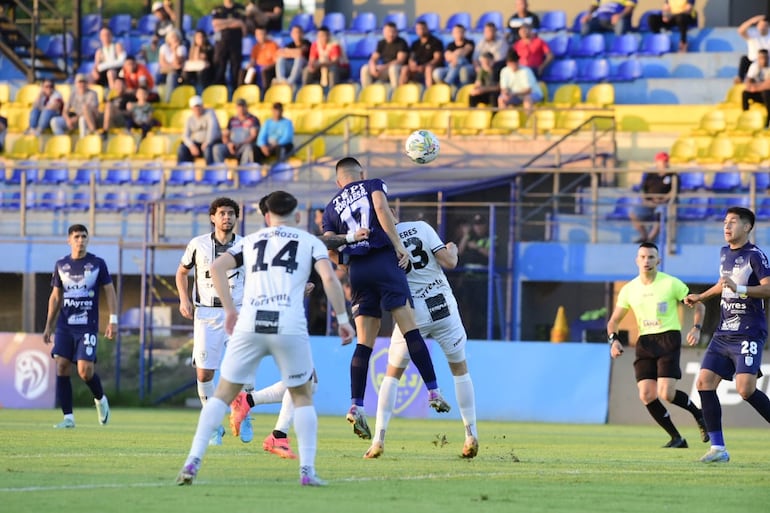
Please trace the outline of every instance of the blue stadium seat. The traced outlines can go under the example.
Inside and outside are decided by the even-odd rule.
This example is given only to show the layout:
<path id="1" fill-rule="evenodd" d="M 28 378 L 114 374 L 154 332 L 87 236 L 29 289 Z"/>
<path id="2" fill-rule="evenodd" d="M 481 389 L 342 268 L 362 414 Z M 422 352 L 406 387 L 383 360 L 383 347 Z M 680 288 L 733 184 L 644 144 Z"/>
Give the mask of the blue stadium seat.
<path id="1" fill-rule="evenodd" d="M 333 35 L 339 32 L 344 32 L 346 27 L 346 22 L 345 15 L 340 12 L 327 12 L 324 16 L 321 22 L 321 26 L 326 26 L 330 30 Z"/>
<path id="2" fill-rule="evenodd" d="M 637 29 L 640 32 L 650 32 L 649 19 L 650 15 L 660 15 L 662 10 L 650 10 L 646 11 L 641 15 Z"/>
<path id="3" fill-rule="evenodd" d="M 737 171 L 720 171 L 715 174 L 710 189 L 716 192 L 734 192 L 742 188 L 741 172 Z"/>
<path id="4" fill-rule="evenodd" d="M 766 197 L 761 200 L 761 202 L 758 206 L 757 210 L 756 215 L 757 220 L 767 221 L 770 217 L 770 197 Z"/>
<path id="5" fill-rule="evenodd" d="M 705 180 L 704 173 L 699 171 L 692 171 L 686 172 L 679 173 L 679 190 L 682 192 L 694 191 L 705 188 Z"/>
<path id="6" fill-rule="evenodd" d="M 131 30 L 132 18 L 130 14 L 116 14 L 109 20 L 108 26 L 111 30 L 114 36 L 118 37 L 120 36 L 127 35 Z"/>
<path id="7" fill-rule="evenodd" d="M 543 78 L 545 82 L 571 82 L 577 77 L 577 65 L 575 60 L 571 59 L 555 60 L 546 68 Z"/>
<path id="8" fill-rule="evenodd" d="M 482 32 L 485 25 L 490 22 L 494 23 L 499 31 L 502 31 L 504 27 L 503 22 L 503 17 L 501 11 L 489 11 L 482 14 L 478 19 L 475 26 L 475 31 Z"/>
<path id="9" fill-rule="evenodd" d="M 415 24 L 418 22 L 424 22 L 427 26 L 429 31 L 433 33 L 439 32 L 441 28 L 440 21 L 440 15 L 435 12 L 426 12 L 419 15 L 415 20 Z"/>
<path id="10" fill-rule="evenodd" d="M 83 37 L 81 41 L 81 49 L 82 57 L 88 59 L 93 59 L 97 50 L 100 48 L 101 44 L 98 37 L 90 36 L 88 37 Z M 85 65 L 85 62 L 81 63 Z"/>
<path id="11" fill-rule="evenodd" d="M 262 180 L 261 165 L 257 164 L 249 165 L 238 170 L 239 182 L 239 186 L 253 186 L 257 184 Z"/>
<path id="12" fill-rule="evenodd" d="M 211 165 L 204 171 L 200 181 L 196 182 L 196 184 L 217 187 L 223 185 L 232 185 L 227 168 L 223 165 Z"/>
<path id="13" fill-rule="evenodd" d="M 377 21 L 376 14 L 372 12 L 359 12 L 352 21 L 348 32 L 353 33 L 369 33 L 377 30 Z"/>
<path id="14" fill-rule="evenodd" d="M 724 196 L 716 195 L 708 198 L 708 217 L 711 217 L 715 219 L 723 219 L 729 207 L 736 206 L 747 208 L 749 207 L 749 199 L 746 195 L 736 196 Z"/>
<path id="15" fill-rule="evenodd" d="M 52 184 L 56 185 L 70 181 L 69 180 L 69 171 L 66 167 L 66 163 L 59 163 L 62 167 L 53 168 L 49 168 L 45 170 L 41 179 L 39 183 L 46 184 Z"/>
<path id="16" fill-rule="evenodd" d="M 588 14 L 588 11 L 582 11 L 576 15 L 573 21 L 571 29 L 573 33 L 580 34 L 581 32 L 581 18 L 586 14 Z"/>
<path id="17" fill-rule="evenodd" d="M 472 29 L 471 22 L 472 24 L 471 15 L 469 12 L 457 12 L 450 15 L 445 25 L 445 31 L 450 33 L 454 26 L 459 24 L 465 27 L 468 32 Z"/>
<path id="18" fill-rule="evenodd" d="M 564 34 L 560 34 L 555 37 L 547 42 L 547 43 L 553 54 L 555 59 L 560 59 L 564 57 L 568 54 L 569 47 L 571 39 L 568 35 Z"/>
<path id="19" fill-rule="evenodd" d="M 770 173 L 765 172 L 753 173 L 753 175 L 757 185 L 755 185 L 757 193 L 766 191 L 770 185 Z M 749 187 L 748 182 L 747 185 L 743 188 L 748 189 Z"/>
<path id="20" fill-rule="evenodd" d="M 408 30 L 408 22 L 407 17 L 405 12 L 401 11 L 393 12 L 386 14 L 382 21 L 382 26 L 389 22 L 391 22 L 395 24 L 399 32 Z"/>
<path id="21" fill-rule="evenodd" d="M 180 163 L 176 168 L 172 170 L 167 181 L 167 185 L 172 186 L 182 186 L 195 182 L 195 170 L 192 163 L 186 162 L 184 163 Z"/>
<path id="22" fill-rule="evenodd" d="M 607 220 L 630 220 L 629 213 L 632 207 L 640 202 L 639 196 L 632 196 L 630 197 L 619 197 L 616 201 L 612 212 L 607 215 Z"/>
<path id="23" fill-rule="evenodd" d="M 567 17 L 565 12 L 560 10 L 555 11 L 548 11 L 544 13 L 540 19 L 540 31 L 557 31 L 566 30 Z"/>
<path id="24" fill-rule="evenodd" d="M 73 34 L 67 33 L 64 35 L 58 34 L 51 37 L 49 44 L 44 53 L 50 58 L 57 59 L 67 58 L 73 54 L 75 49 L 75 44 Z"/>
<path id="25" fill-rule="evenodd" d="M 102 18 L 100 14 L 85 14 L 81 19 L 81 36 L 89 36 L 98 34 L 98 33 L 102 27 Z"/>
<path id="26" fill-rule="evenodd" d="M 5 182 L 6 184 L 13 185 L 19 185 L 22 180 L 22 176 L 25 176 L 26 183 L 37 182 L 39 169 L 32 167 L 36 165 L 36 161 L 30 160 L 21 160 L 14 163 L 20 167 L 14 168 L 10 177 Z"/>
<path id="27" fill-rule="evenodd" d="M 196 30 L 201 30 L 205 32 L 209 36 L 213 36 L 214 32 L 213 24 L 211 15 L 203 15 L 198 21 L 196 25 Z"/>
<path id="28" fill-rule="evenodd" d="M 583 62 L 578 72 L 577 81 L 584 82 L 601 82 L 607 80 L 609 75 L 609 62 L 605 59 L 590 59 Z"/>
<path id="29" fill-rule="evenodd" d="M 640 61 L 637 59 L 630 59 L 620 63 L 615 73 L 610 75 L 609 80 L 612 82 L 634 81 L 642 76 L 642 67 Z"/>
<path id="30" fill-rule="evenodd" d="M 175 193 L 165 196 L 169 200 L 166 204 L 166 211 L 170 213 L 184 213 L 191 212 L 196 206 L 194 199 L 187 195 L 180 193 Z"/>
<path id="31" fill-rule="evenodd" d="M 109 191 L 104 194 L 101 201 L 98 201 L 96 205 L 97 210 L 112 212 L 119 212 L 128 209 L 130 205 L 130 197 L 128 191 L 122 190 L 120 191 Z"/>
<path id="32" fill-rule="evenodd" d="M 372 53 L 377 49 L 378 39 L 371 37 L 364 37 L 357 42 L 353 48 L 348 54 L 348 59 L 363 59 L 368 60 Z"/>
<path id="33" fill-rule="evenodd" d="M 254 36 L 244 36 L 242 39 L 242 52 L 241 54 L 243 59 L 249 61 L 250 57 L 253 46 L 256 44 L 256 40 Z"/>
<path id="34" fill-rule="evenodd" d="M 90 207 L 90 196 L 88 192 L 74 192 L 68 203 L 66 208 L 69 210 L 78 211 L 87 211 Z"/>
<path id="35" fill-rule="evenodd" d="M 138 20 L 135 32 L 135 34 L 142 36 L 152 36 L 155 32 L 158 21 L 158 18 L 154 14 L 150 13 L 143 16 Z"/>
<path id="36" fill-rule="evenodd" d="M 316 28 L 314 20 L 313 15 L 306 13 L 298 13 L 294 15 L 289 24 L 288 30 L 290 31 L 294 26 L 298 26 L 302 28 L 305 33 L 314 32 Z"/>
<path id="37" fill-rule="evenodd" d="M 578 58 L 593 58 L 602 55 L 604 52 L 605 41 L 603 35 L 598 33 L 593 33 L 582 37 L 580 39 L 574 38 L 570 42 L 574 44 L 574 47 L 571 43 L 569 51 L 571 57 Z"/>
<path id="38" fill-rule="evenodd" d="M 270 169 L 268 175 L 269 179 L 274 181 L 289 182 L 293 181 L 294 177 L 294 169 L 292 165 L 286 162 L 280 162 L 273 165 Z"/>
<path id="39" fill-rule="evenodd" d="M 187 34 L 193 31 L 193 20 L 192 16 L 188 14 L 184 14 L 183 16 L 182 25 L 182 30 L 184 34 Z"/>
<path id="40" fill-rule="evenodd" d="M 57 211 L 66 209 L 67 205 L 66 194 L 65 190 L 61 189 L 57 189 L 56 191 L 47 191 L 42 193 L 37 199 L 32 208 L 39 210 Z"/>
<path id="41" fill-rule="evenodd" d="M 668 34 L 660 33 L 656 34 L 652 33 L 648 33 L 643 36 L 638 53 L 641 55 L 646 55 L 659 56 L 670 52 L 671 48 L 671 41 Z"/>
<path id="42" fill-rule="evenodd" d="M 626 57 L 637 53 L 638 43 L 637 37 L 634 34 L 628 33 L 613 38 L 609 51 L 607 53 L 612 56 L 622 56 Z"/>
<path id="43" fill-rule="evenodd" d="M 163 178 L 163 173 L 162 164 L 156 161 L 152 161 L 142 167 L 139 171 L 136 179 L 133 183 L 140 185 L 154 185 L 160 183 Z"/>
<path id="44" fill-rule="evenodd" d="M 677 219 L 682 220 L 703 220 L 707 218 L 709 210 L 707 198 L 698 196 L 684 199 L 679 204 L 677 208 Z"/>
<path id="45" fill-rule="evenodd" d="M 131 182 L 131 171 L 129 162 L 124 161 L 114 163 L 114 167 L 109 168 L 101 181 L 102 184 L 115 185 L 120 185 Z"/>

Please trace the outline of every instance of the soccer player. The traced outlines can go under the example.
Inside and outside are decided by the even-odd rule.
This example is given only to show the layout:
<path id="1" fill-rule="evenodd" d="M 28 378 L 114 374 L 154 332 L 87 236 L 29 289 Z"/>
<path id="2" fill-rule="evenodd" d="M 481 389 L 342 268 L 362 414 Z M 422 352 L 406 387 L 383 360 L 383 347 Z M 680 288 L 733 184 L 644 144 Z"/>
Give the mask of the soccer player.
<path id="1" fill-rule="evenodd" d="M 71 377 L 72 363 L 76 362 L 78 374 L 92 392 L 100 425 L 108 424 L 110 413 L 108 399 L 104 393 L 99 375 L 95 371 L 97 353 L 100 287 L 105 296 L 109 310 L 109 321 L 105 331 L 105 337 L 112 340 L 117 326 L 117 296 L 105 260 L 87 252 L 88 230 L 83 224 L 73 224 L 68 229 L 68 242 L 72 253 L 56 262 L 52 278 L 52 291 L 49 298 L 47 315 L 43 338 L 45 344 L 53 343 L 52 355 L 57 363 L 56 396 L 64 416 L 63 420 L 53 428 L 75 428 Z"/>
<path id="2" fill-rule="evenodd" d="M 721 248 L 720 280 L 702 294 L 689 294 L 685 300 L 687 304 L 695 304 L 715 296 L 720 296 L 721 315 L 719 325 L 712 338 L 704 355 L 696 385 L 700 396 L 706 425 L 711 441 L 711 448 L 699 461 L 706 463 L 722 463 L 731 460 L 723 438 L 721 407 L 716 390 L 722 379 L 731 380 L 735 377 L 737 391 L 764 419 L 770 422 L 770 401 L 766 394 L 756 388 L 767 332 L 764 300 L 770 297 L 770 265 L 764 252 L 749 241 L 749 235 L 755 224 L 755 215 L 751 210 L 741 207 L 729 207 L 724 218 L 724 237 L 727 245 Z"/>
<path id="3" fill-rule="evenodd" d="M 694 405 L 686 393 L 676 389 L 676 380 L 681 379 L 680 356 L 682 343 L 681 336 L 681 327 L 677 305 L 687 297 L 688 287 L 679 279 L 658 270 L 660 260 L 657 246 L 650 242 L 643 242 L 637 250 L 636 263 L 639 270 L 639 275 L 621 288 L 614 310 L 607 324 L 611 356 L 616 359 L 624 352 L 617 333 L 618 326 L 629 310 L 633 311 L 639 329 L 634 366 L 640 399 L 652 417 L 672 437 L 664 448 L 687 448 L 688 444 L 674 425 L 666 408 L 660 398 L 689 411 L 698 423 L 703 443 L 709 441 L 701 410 Z M 690 347 L 699 341 L 705 307 L 697 304 L 694 312 L 693 325 L 685 337 Z"/>
<path id="4" fill-rule="evenodd" d="M 453 293 L 442 268 L 454 269 L 458 261 L 458 248 L 452 241 L 445 245 L 433 228 L 424 221 L 411 222 L 400 222 L 396 226 L 400 239 L 411 255 L 406 276 L 414 302 L 416 322 L 422 336 L 435 338 L 445 353 L 455 383 L 455 391 L 464 426 L 465 438 L 462 454 L 463 458 L 474 458 L 478 452 L 478 435 L 477 431 L 474 387 L 466 364 L 465 347 L 467 337 Z M 392 332 L 386 375 L 380 384 L 374 441 L 363 457 L 367 459 L 377 458 L 383 454 L 385 434 L 394 408 L 400 379 L 410 360 L 405 339 L 397 325 Z"/>
<path id="5" fill-rule="evenodd" d="M 354 433 L 364 439 L 371 439 L 371 434 L 363 406 L 368 366 L 381 318 L 381 305 L 390 312 L 404 335 L 409 353 L 429 391 L 429 404 L 438 412 L 448 412 L 450 407 L 441 395 L 428 349 L 416 325 L 411 295 L 404 271 L 410 263 L 409 254 L 400 239 L 387 200 L 387 187 L 381 179 L 364 179 L 362 166 L 354 157 L 340 159 L 336 165 L 336 182 L 340 189 L 326 207 L 323 218 L 324 238 L 338 239 L 341 233 L 348 241 L 341 255 L 347 260 L 352 292 L 352 307 L 355 318 L 358 341 L 351 362 L 351 391 L 352 405 L 346 417 L 353 426 Z M 367 239 L 356 242 L 356 232 L 361 228 L 369 230 Z"/>
<path id="6" fill-rule="evenodd" d="M 224 328 L 225 315 L 220 298 L 215 290 L 211 275 L 210 266 L 215 259 L 237 243 L 242 238 L 234 232 L 240 210 L 239 205 L 231 198 L 221 197 L 214 200 L 209 207 L 210 220 L 214 228 L 211 233 L 193 238 L 188 244 L 176 273 L 176 285 L 180 301 L 179 311 L 185 318 L 194 319 L 194 327 L 193 364 L 196 368 L 197 386 L 198 395 L 203 405 L 213 395 L 215 388 L 214 375 L 221 362 L 227 338 Z M 239 267 L 228 273 L 228 282 L 234 303 L 240 307 L 243 294 L 244 270 Z M 211 445 L 221 445 L 224 429 L 221 425 L 211 438 Z M 194 269 L 193 302 L 188 292 L 188 274 Z"/>
<path id="7" fill-rule="evenodd" d="M 278 366 L 283 384 L 288 387 L 294 406 L 294 426 L 298 441 L 301 486 L 320 486 L 325 484 L 315 473 L 317 418 L 311 392 L 313 365 L 304 307 L 304 290 L 312 268 L 320 275 L 328 300 L 337 313 L 339 335 L 344 345 L 351 343 L 354 333 L 345 310 L 344 293 L 330 263 L 325 245 L 314 236 L 295 227 L 299 220 L 296 198 L 283 191 L 274 191 L 266 200 L 268 211 L 266 220 L 269 226 L 247 236 L 215 261 L 211 266 L 212 278 L 226 315 L 225 330 L 231 335 L 221 368 L 221 377 L 214 396 L 203 407 L 190 453 L 177 479 L 177 484 L 192 484 L 206 450 L 206 442 L 226 412 L 229 404 L 241 390 L 242 384 L 250 383 L 262 358 L 271 354 Z M 246 271 L 244 302 L 239 314 L 230 294 L 227 282 L 227 271 L 242 266 Z"/>

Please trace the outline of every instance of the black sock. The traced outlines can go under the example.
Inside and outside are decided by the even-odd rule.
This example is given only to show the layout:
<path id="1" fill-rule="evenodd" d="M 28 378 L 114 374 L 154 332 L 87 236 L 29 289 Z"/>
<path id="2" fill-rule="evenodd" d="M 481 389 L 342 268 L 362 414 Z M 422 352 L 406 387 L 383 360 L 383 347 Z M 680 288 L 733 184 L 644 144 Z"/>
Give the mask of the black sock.
<path id="1" fill-rule="evenodd" d="M 279 439 L 283 439 L 287 438 L 287 434 L 281 431 L 277 430 L 273 430 L 272 433 L 274 438 Z"/>
<path id="2" fill-rule="evenodd" d="M 673 438 L 681 438 L 681 436 L 671 420 L 670 416 L 664 405 L 660 401 L 658 398 L 646 405 L 646 407 L 651 415 L 660 426 Z"/>
<path id="3" fill-rule="evenodd" d="M 247 392 L 246 394 L 246 398 L 248 405 L 249 403 L 250 408 L 254 408 L 255 407 L 255 403 L 252 394 Z"/>
<path id="4" fill-rule="evenodd" d="M 757 412 L 767 421 L 770 422 L 770 399 L 764 393 L 757 389 L 755 389 L 754 393 L 750 397 L 745 400 L 752 405 Z"/>
<path id="5" fill-rule="evenodd" d="M 351 390 L 351 396 L 353 403 L 359 406 L 363 406 L 363 402 L 366 388 L 366 380 L 369 362 L 372 353 L 372 349 L 362 344 L 357 344 L 352 358 L 350 368 Z"/>
<path id="6" fill-rule="evenodd" d="M 704 419 L 704 422 L 711 440 L 711 445 L 724 445 L 724 440 L 722 430 L 722 422 L 721 424 L 722 414 L 721 405 L 719 401 L 718 396 L 715 390 L 707 390 L 703 391 L 699 391 Z"/>
<path id="7" fill-rule="evenodd" d="M 85 382 L 91 391 L 95 399 L 100 400 L 102 399 L 104 395 L 101 381 L 98 374 L 94 373 L 91 379 Z"/>
<path id="8" fill-rule="evenodd" d="M 73 396 L 71 380 L 69 376 L 57 376 L 56 381 L 56 394 L 59 405 L 64 415 L 73 414 Z"/>
<path id="9" fill-rule="evenodd" d="M 438 388 L 434 367 L 427 347 L 418 329 L 414 329 L 404 334 L 409 353 L 412 361 L 419 372 L 428 389 L 431 390 Z"/>
<path id="10" fill-rule="evenodd" d="M 696 419 L 701 417 L 702 413 L 700 409 L 691 401 L 688 395 L 684 392 L 680 390 L 676 390 L 675 396 L 671 404 L 673 404 L 689 411 Z"/>

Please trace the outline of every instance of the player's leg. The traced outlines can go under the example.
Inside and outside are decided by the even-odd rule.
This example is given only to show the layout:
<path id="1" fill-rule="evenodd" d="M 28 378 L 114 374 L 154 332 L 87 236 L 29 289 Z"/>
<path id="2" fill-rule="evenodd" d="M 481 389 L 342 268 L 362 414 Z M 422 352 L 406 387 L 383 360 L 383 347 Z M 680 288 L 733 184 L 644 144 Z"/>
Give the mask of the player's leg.
<path id="1" fill-rule="evenodd" d="M 81 333 L 76 335 L 75 344 L 75 359 L 77 363 L 77 367 L 78 375 L 89 388 L 93 396 L 97 414 L 98 422 L 102 425 L 109 423 L 110 411 L 109 404 L 106 396 L 104 393 L 100 377 L 95 371 L 95 363 L 97 352 L 97 333 Z"/>
<path id="2" fill-rule="evenodd" d="M 297 457 L 291 449 L 288 434 L 294 415 L 294 405 L 290 394 L 285 386 L 281 381 L 269 387 L 277 391 L 279 388 L 275 386 L 280 384 L 280 389 L 284 393 L 280 396 L 281 407 L 273 430 L 263 441 L 263 449 L 285 459 L 296 459 Z M 314 395 L 317 389 L 317 374 L 314 370 L 311 382 L 311 394 Z"/>
<path id="3" fill-rule="evenodd" d="M 214 381 L 215 372 L 220 366 L 223 356 L 227 336 L 224 331 L 224 313 L 221 308 L 199 307 L 195 309 L 194 329 L 193 362 L 196 368 L 197 390 L 202 406 L 214 395 L 216 385 Z M 221 426 L 214 433 L 210 441 L 211 445 L 221 445 L 225 429 Z M 248 378 L 245 382 L 251 382 Z"/>
<path id="4" fill-rule="evenodd" d="M 450 369 L 454 379 L 455 387 L 455 394 L 463 423 L 465 432 L 465 440 L 462 455 L 465 458 L 474 458 L 478 453 L 478 438 L 476 414 L 475 399 L 475 392 L 472 380 L 468 370 L 464 350 L 451 355 L 447 355 Z"/>
<path id="5" fill-rule="evenodd" d="M 361 313 L 355 317 L 357 342 L 350 364 L 351 396 L 352 405 L 346 416 L 346 420 L 353 425 L 354 433 L 362 439 L 371 439 L 371 434 L 364 408 L 364 400 L 369 363 L 376 337 L 379 331 L 381 319 L 377 317 Z"/>
<path id="6" fill-rule="evenodd" d="M 726 450 L 722 428 L 722 414 L 721 407 L 716 390 L 722 379 L 719 374 L 708 368 L 703 367 L 709 354 L 707 352 L 700 370 L 696 383 L 696 387 L 700 395 L 703 414 L 705 423 L 711 443 L 710 449 L 701 459 L 702 462 L 710 463 L 713 462 L 724 462 L 729 461 L 729 455 Z"/>
<path id="7" fill-rule="evenodd" d="M 748 402 L 766 421 L 770 422 L 770 400 L 765 393 L 756 388 L 757 378 L 761 364 L 763 350 L 765 343 L 764 341 L 746 341 L 741 344 L 740 355 L 736 362 L 736 387 L 738 392 L 744 400 Z"/>
<path id="8" fill-rule="evenodd" d="M 65 356 L 64 351 L 64 339 L 68 336 L 63 333 L 57 332 L 54 338 L 54 347 L 52 354 L 54 355 L 56 367 L 56 397 L 63 414 L 63 421 L 54 425 L 54 428 L 75 428 L 75 423 L 73 409 L 73 395 L 71 377 L 72 362 L 69 359 L 73 357 L 70 351 L 70 356 Z"/>

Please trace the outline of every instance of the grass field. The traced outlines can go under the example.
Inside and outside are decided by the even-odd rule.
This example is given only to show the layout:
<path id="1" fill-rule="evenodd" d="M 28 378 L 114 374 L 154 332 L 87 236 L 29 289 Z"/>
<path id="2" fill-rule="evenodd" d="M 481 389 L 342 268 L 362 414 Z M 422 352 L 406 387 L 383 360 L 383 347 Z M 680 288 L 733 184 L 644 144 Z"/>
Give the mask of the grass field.
<path id="1" fill-rule="evenodd" d="M 294 512 L 320 513 L 363 510 L 367 513 L 451 512 L 760 512 L 770 510 L 770 429 L 727 429 L 731 463 L 707 466 L 696 461 L 708 447 L 698 441 L 695 426 L 683 426 L 691 449 L 661 449 L 667 438 L 660 428 L 651 426 L 568 425 L 482 422 L 480 426 L 480 455 L 474 460 L 461 460 L 462 430 L 458 422 L 393 419 L 384 456 L 378 460 L 361 459 L 369 443 L 355 438 L 344 418 L 320 418 L 317 470 L 330 484 L 324 488 L 303 488 L 298 485 L 298 462 L 280 459 L 261 450 L 261 439 L 272 428 L 274 416 L 255 416 L 255 441 L 246 445 L 228 435 L 223 446 L 209 449 L 197 481 L 192 487 L 175 487 L 174 479 L 188 451 L 199 412 L 192 410 L 113 409 L 110 426 L 99 427 L 94 409 L 76 408 L 77 429 L 62 431 L 50 428 L 61 419 L 59 411 L 0 410 L 0 509 L 3 513 L 74 511 L 79 513 L 100 512 L 183 513 Z"/>

